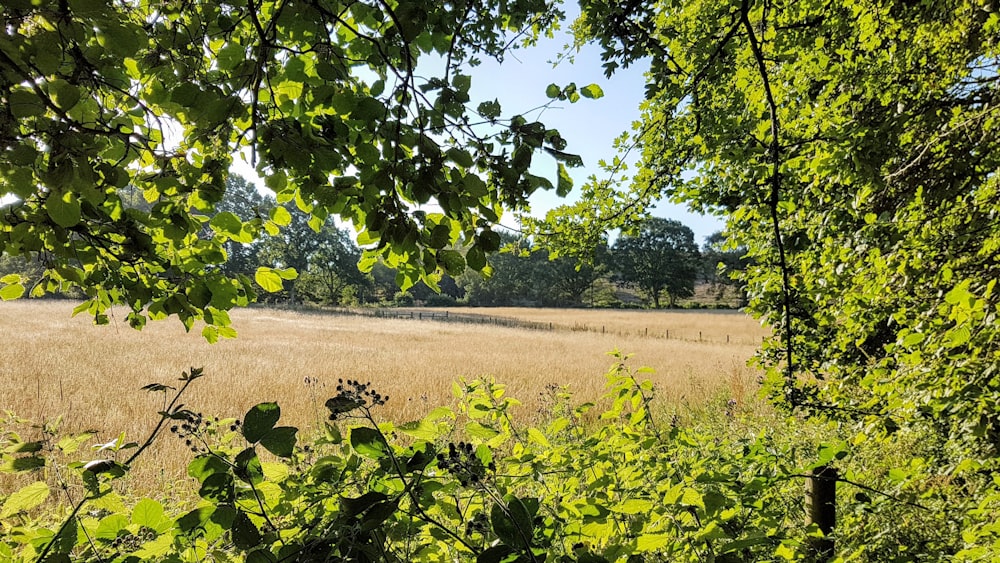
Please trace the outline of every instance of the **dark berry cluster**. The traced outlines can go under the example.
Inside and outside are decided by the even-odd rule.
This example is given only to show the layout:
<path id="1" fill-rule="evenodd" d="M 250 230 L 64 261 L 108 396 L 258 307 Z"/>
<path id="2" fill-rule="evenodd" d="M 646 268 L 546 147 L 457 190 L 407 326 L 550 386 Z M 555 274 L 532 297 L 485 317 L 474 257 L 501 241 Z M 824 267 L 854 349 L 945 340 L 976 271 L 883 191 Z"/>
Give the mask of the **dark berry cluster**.
<path id="1" fill-rule="evenodd" d="M 725 414 L 726 417 L 731 419 L 735 417 L 736 409 L 738 405 L 737 400 L 732 398 L 727 401 L 726 405 Z"/>
<path id="2" fill-rule="evenodd" d="M 176 412 L 172 415 L 174 419 L 180 421 L 180 424 L 175 424 L 170 427 L 170 431 L 185 441 L 185 445 L 195 453 L 201 453 L 205 451 L 199 446 L 199 442 L 204 443 L 204 435 L 210 433 L 210 429 L 217 427 L 219 423 L 219 418 L 215 417 L 211 419 L 204 417 L 202 413 L 196 413 L 184 410 Z M 229 431 L 236 431 L 239 427 L 241 421 L 237 420 L 230 423 Z"/>
<path id="3" fill-rule="evenodd" d="M 487 470 L 494 473 L 496 468 L 492 460 L 485 466 L 475 452 L 475 448 L 471 443 L 459 442 L 458 444 L 448 443 L 448 453 L 438 453 L 437 458 L 438 466 L 456 477 L 462 486 L 478 485 L 485 479 Z"/>
<path id="4" fill-rule="evenodd" d="M 366 383 L 350 379 L 339 379 L 336 387 L 337 395 L 326 401 L 326 407 L 331 411 L 330 420 L 336 419 L 340 415 L 358 408 L 384 405 L 389 399 L 388 395 L 384 396 L 372 389 L 370 382 Z"/>
<path id="5" fill-rule="evenodd" d="M 466 523 L 466 535 L 479 534 L 484 535 L 488 533 L 491 529 L 490 523 L 485 512 L 481 511 L 475 514 L 475 516 Z"/>

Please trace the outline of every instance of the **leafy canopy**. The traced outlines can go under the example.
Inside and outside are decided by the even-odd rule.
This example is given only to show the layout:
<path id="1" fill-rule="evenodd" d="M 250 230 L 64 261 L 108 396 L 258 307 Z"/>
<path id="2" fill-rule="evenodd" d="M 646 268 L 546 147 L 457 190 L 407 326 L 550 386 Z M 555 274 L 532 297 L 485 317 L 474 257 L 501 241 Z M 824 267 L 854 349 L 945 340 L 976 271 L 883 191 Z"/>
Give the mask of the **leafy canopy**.
<path id="1" fill-rule="evenodd" d="M 238 153 L 255 165 L 280 204 L 291 203 L 312 215 L 317 229 L 331 214 L 352 222 L 367 250 L 361 264 L 367 270 L 380 258 L 400 272 L 397 281 L 405 288 L 421 278 L 432 285 L 440 273 L 483 268 L 486 253 L 498 249 L 499 237 L 491 230 L 504 208 L 520 208 L 535 189 L 554 187 L 551 181 L 527 173 L 535 155 L 543 150 L 561 162 L 576 163 L 558 132 L 516 115 L 504 119 L 496 101 L 470 107 L 470 68 L 484 57 L 499 57 L 549 31 L 561 13 L 547 0 L 428 2 L 407 1 L 269 0 L 182 2 L 166 0 L 114 3 L 104 0 L 10 0 L 0 16 L 0 195 L 8 203 L 0 209 L 0 248 L 4 254 L 40 257 L 47 267 L 45 278 L 31 290 L 38 294 L 78 285 L 89 297 L 81 308 L 105 323 L 104 311 L 114 302 L 130 306 L 130 322 L 140 328 L 148 319 L 177 315 L 189 329 L 198 318 L 211 325 L 225 326 L 225 310 L 255 299 L 255 286 L 247 275 L 228 276 L 219 266 L 228 258 L 223 245 L 287 223 L 286 213 L 249 219 L 230 212 L 211 215 L 224 194 L 231 158 Z M 5 300 L 25 293 L 19 277 L 4 277 L 0 293 Z M 144 205 L 133 205 L 123 192 L 142 195 Z M 418 206 L 433 203 L 440 212 L 413 211 Z M 565 172 L 558 181 L 559 192 L 569 191 Z M 463 253 L 444 249 L 457 243 L 467 247 Z M 597 97 L 600 90 L 584 89 L 584 96 Z"/>
<path id="2" fill-rule="evenodd" d="M 1000 270 L 999 176 L 1000 160 L 1000 16 L 991 2 L 805 1 L 779 3 L 748 0 L 625 3 L 584 0 L 580 37 L 601 42 L 608 72 L 648 57 L 651 63 L 643 116 L 626 146 L 641 151 L 643 164 L 627 190 L 609 182 L 587 185 L 588 201 L 552 214 L 538 229 L 579 244 L 597 226 L 633 223 L 660 196 L 688 202 L 693 208 L 725 213 L 733 246 L 746 246 L 750 264 L 744 276 L 752 309 L 775 329 L 777 338 L 764 350 L 773 397 L 789 407 L 850 423 L 857 444 L 871 439 L 890 441 L 900 431 L 927 432 L 943 440 L 938 453 L 916 460 L 909 486 L 936 475 L 977 480 L 1000 472 L 1000 381 L 997 371 L 1000 302 L 995 286 Z M 983 516 L 1000 498 L 995 489 L 979 507 L 969 506 L 967 542 L 977 549 L 995 540 L 997 532 Z"/>

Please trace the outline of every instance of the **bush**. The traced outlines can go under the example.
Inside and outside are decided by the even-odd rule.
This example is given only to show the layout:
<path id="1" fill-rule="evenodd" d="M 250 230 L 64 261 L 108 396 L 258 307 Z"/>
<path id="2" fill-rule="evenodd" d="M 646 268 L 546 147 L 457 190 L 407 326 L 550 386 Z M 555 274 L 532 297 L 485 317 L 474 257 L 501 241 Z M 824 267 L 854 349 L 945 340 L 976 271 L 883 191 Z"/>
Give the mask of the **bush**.
<path id="1" fill-rule="evenodd" d="M 802 475 L 822 464 L 839 464 L 847 477 L 900 470 L 878 447 L 849 454 L 846 441 L 829 440 L 829 428 L 802 425 L 797 429 L 722 396 L 702 413 L 651 411 L 655 389 L 649 381 L 640 381 L 621 355 L 607 375 L 607 393 L 600 414 L 592 403 L 575 404 L 567 389 L 553 387 L 547 416 L 534 426 L 515 425 L 512 411 L 519 403 L 491 378 L 454 383 L 457 406 L 436 408 L 420 420 L 398 425 L 376 419 L 375 411 L 390 399 L 358 380 L 341 381 L 325 405 L 330 417 L 319 437 L 303 441 L 295 428 L 280 425 L 281 409 L 272 402 L 251 407 L 241 421 L 208 419 L 179 405 L 180 396 L 202 372 L 193 369 L 164 412 L 157 430 L 141 446 L 120 441 L 105 448 L 108 459 L 86 465 L 71 463 L 56 473 L 78 477 L 87 494 L 59 521 L 35 512 L 52 490 L 39 480 L 7 495 L 0 504 L 4 525 L 0 556 L 9 561 L 50 560 L 96 561 L 224 559 L 254 561 L 580 561 L 740 561 L 809 560 L 809 538 L 818 530 L 802 527 Z M 837 538 L 838 551 L 851 561 L 948 560 L 961 543 L 961 525 L 941 524 L 957 495 L 976 491 L 954 487 L 951 495 L 920 497 L 921 506 L 873 489 L 841 486 L 843 530 Z M 168 428 L 193 447 L 188 474 L 197 480 L 199 505 L 177 514 L 153 499 L 140 499 L 128 508 L 112 489 L 148 444 Z M 89 436 L 60 438 L 51 432 L 38 441 L 24 442 L 9 430 L 3 434 L 3 470 L 37 474 L 53 466 L 47 452 L 81 446 Z M 934 447 L 915 435 L 908 448 Z M 167 391 L 164 385 L 150 385 L 149 391 Z M 988 513 L 975 524 L 985 529 Z M 938 494 L 950 488 L 938 482 Z"/>

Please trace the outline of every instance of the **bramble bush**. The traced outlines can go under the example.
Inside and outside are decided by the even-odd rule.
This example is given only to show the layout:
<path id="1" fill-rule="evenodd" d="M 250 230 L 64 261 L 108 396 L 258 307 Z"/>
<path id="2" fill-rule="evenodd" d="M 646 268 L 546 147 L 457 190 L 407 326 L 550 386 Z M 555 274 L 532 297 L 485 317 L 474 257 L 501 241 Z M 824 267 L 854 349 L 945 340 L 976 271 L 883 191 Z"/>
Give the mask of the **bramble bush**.
<path id="1" fill-rule="evenodd" d="M 886 493 L 910 469 L 893 466 L 933 445 L 914 435 L 897 455 L 837 440 L 829 426 L 790 422 L 723 397 L 700 412 L 651 409 L 655 388 L 616 353 L 603 406 L 575 403 L 569 389 L 552 387 L 549 414 L 535 426 L 521 426 L 511 412 L 519 403 L 492 379 L 462 380 L 453 385 L 456 407 L 437 407 L 420 420 L 399 425 L 379 420 L 376 409 L 390 399 L 358 380 L 340 381 L 336 395 L 325 402 L 330 415 L 319 436 L 304 442 L 296 428 L 281 425 L 278 404 L 260 403 L 238 420 L 209 417 L 185 408 L 178 402 L 186 387 L 204 374 L 198 369 L 186 373 L 152 433 L 143 444 L 120 438 L 95 448 L 104 460 L 58 464 L 58 457 L 77 453 L 93 434 L 61 436 L 55 426 L 46 427 L 39 440 L 27 441 L 8 429 L 3 435 L 3 472 L 37 474 L 39 479 L 3 497 L 0 503 L 0 559 L 11 561 L 163 562 L 213 561 L 473 561 L 477 562 L 740 561 L 810 560 L 807 537 L 821 532 L 803 525 L 802 484 L 810 468 L 836 463 L 850 485 L 841 487 L 837 535 L 838 561 L 942 560 L 959 551 L 961 519 L 949 521 L 942 510 L 975 484 L 926 483 L 928 491 Z M 153 440 L 168 432 L 185 441 L 193 453 L 187 474 L 197 483 L 197 502 L 179 511 L 151 498 L 131 499 L 114 488 Z M 49 508 L 54 489 L 61 489 L 70 504 Z M 167 393 L 171 387 L 155 383 L 146 390 Z"/>

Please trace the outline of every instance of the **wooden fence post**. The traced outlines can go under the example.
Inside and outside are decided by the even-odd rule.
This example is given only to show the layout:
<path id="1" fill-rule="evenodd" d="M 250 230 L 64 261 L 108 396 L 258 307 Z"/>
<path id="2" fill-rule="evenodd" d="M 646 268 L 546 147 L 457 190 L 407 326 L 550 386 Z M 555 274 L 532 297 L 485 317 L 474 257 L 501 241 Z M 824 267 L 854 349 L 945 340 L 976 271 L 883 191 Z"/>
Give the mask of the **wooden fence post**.
<path id="1" fill-rule="evenodd" d="M 835 526 L 836 518 L 836 484 L 838 476 L 837 469 L 829 466 L 820 466 L 812 470 L 811 476 L 806 479 L 806 527 L 816 524 L 824 537 L 808 537 L 807 542 L 810 553 L 817 561 L 826 561 L 833 557 L 834 551 L 834 542 L 831 536 Z"/>

